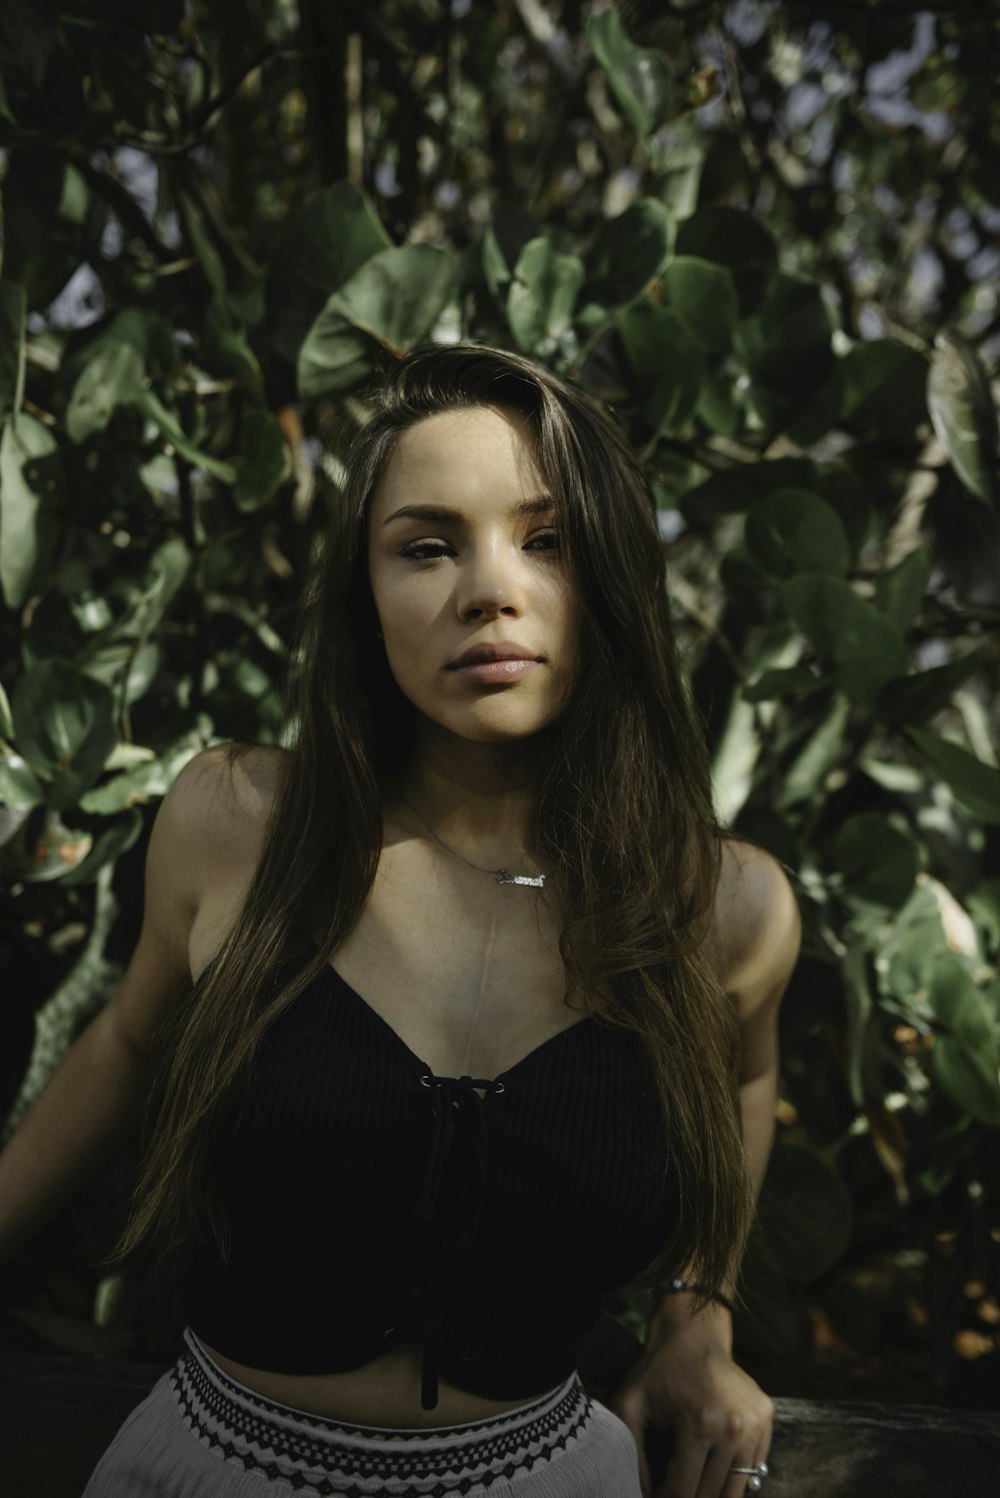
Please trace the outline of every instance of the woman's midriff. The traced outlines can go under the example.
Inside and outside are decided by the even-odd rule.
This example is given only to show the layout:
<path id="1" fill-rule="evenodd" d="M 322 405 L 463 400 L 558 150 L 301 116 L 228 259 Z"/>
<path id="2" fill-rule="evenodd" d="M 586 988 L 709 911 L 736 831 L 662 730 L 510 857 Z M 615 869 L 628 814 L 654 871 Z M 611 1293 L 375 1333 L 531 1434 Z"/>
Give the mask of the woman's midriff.
<path id="1" fill-rule="evenodd" d="M 496 1401 L 463 1391 L 443 1377 L 439 1381 L 438 1404 L 433 1410 L 422 1410 L 420 1400 L 422 1350 L 418 1344 L 407 1344 L 392 1349 L 370 1363 L 350 1372 L 324 1375 L 294 1375 L 254 1369 L 231 1360 L 198 1337 L 206 1352 L 230 1377 L 264 1397 L 310 1413 L 350 1423 L 402 1428 L 459 1425 L 509 1411 L 532 1402 L 538 1395 L 511 1401 Z"/>

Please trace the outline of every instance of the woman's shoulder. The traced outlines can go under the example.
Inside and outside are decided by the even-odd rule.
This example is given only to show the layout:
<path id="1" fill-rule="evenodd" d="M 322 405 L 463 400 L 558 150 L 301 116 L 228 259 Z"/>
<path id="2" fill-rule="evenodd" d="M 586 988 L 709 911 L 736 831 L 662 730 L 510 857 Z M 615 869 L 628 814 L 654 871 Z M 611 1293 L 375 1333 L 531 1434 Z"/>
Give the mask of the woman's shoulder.
<path id="1" fill-rule="evenodd" d="M 733 990 L 745 988 L 772 969 L 779 970 L 797 953 L 801 930 L 797 898 L 781 862 L 761 846 L 733 834 L 725 834 L 721 841 L 722 855 L 714 905 L 712 931 L 718 969 L 726 987 Z"/>
<path id="2" fill-rule="evenodd" d="M 185 765 L 171 787 L 169 797 L 183 808 L 185 818 L 206 854 L 213 859 L 229 853 L 239 857 L 245 854 L 248 845 L 258 842 L 271 808 L 287 758 L 287 751 L 278 747 L 234 741 L 225 741 L 208 747 L 194 755 Z"/>

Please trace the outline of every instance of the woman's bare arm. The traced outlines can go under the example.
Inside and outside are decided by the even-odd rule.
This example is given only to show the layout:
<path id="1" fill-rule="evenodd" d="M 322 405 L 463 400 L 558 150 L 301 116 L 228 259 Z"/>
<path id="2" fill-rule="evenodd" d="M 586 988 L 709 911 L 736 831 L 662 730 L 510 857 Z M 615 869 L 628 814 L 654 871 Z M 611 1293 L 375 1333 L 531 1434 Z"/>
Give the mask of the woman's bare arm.
<path id="1" fill-rule="evenodd" d="M 744 1139 L 755 1192 L 759 1193 L 773 1141 L 779 1080 L 778 1021 L 779 1005 L 798 959 L 801 943 L 801 920 L 796 896 L 778 861 L 756 848 L 749 857 L 744 847 L 742 874 L 743 902 L 746 923 L 744 945 L 726 983 L 735 1004 L 741 1029 L 742 1059 L 740 1078 L 740 1100 Z"/>
<path id="2" fill-rule="evenodd" d="M 10 1258 L 48 1222 L 135 1128 L 147 1091 L 146 1059 L 155 1030 L 169 1006 L 189 987 L 188 938 L 198 908 L 206 851 L 206 826 L 210 826 L 221 757 L 215 748 L 202 752 L 184 767 L 160 805 L 151 834 L 146 858 L 144 918 L 139 939 L 119 989 L 76 1040 L 44 1086 L 0 1156 L 0 1263 Z"/>
<path id="3" fill-rule="evenodd" d="M 699 1309 L 690 1294 L 668 1294 L 651 1316 L 644 1353 L 611 1404 L 636 1436 L 644 1498 L 653 1492 L 645 1448 L 645 1429 L 673 1427 L 676 1442 L 666 1477 L 656 1494 L 695 1493 L 711 1498 L 733 1491 L 732 1467 L 747 1468 L 767 1458 L 771 1436 L 774 1403 L 732 1360 L 732 1326 L 729 1312 L 714 1303 Z M 752 844 L 726 844 L 726 877 L 720 881 L 716 918 L 719 975 L 736 1008 L 742 1039 L 740 1098 L 744 1137 L 755 1190 L 759 1190 L 773 1139 L 778 1076 L 777 1019 L 780 1000 L 797 960 L 801 935 L 798 908 L 791 887 L 778 862 Z"/>

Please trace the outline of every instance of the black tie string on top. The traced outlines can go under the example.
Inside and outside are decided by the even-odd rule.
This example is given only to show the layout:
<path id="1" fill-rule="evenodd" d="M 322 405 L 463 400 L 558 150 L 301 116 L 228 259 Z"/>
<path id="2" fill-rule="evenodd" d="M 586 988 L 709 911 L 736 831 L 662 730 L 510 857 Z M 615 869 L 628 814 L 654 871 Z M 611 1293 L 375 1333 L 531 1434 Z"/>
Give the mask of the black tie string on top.
<path id="1" fill-rule="evenodd" d="M 505 1090 L 502 1081 L 468 1077 L 438 1077 L 428 1072 L 420 1078 L 422 1085 L 433 1090 L 433 1125 L 416 1217 L 425 1232 L 428 1260 L 424 1305 L 421 1407 L 426 1410 L 437 1407 L 444 1293 L 448 1272 L 448 1254 L 471 1247 L 476 1241 L 487 1181 L 488 1141 L 484 1103 L 479 1091 L 496 1096 Z"/>

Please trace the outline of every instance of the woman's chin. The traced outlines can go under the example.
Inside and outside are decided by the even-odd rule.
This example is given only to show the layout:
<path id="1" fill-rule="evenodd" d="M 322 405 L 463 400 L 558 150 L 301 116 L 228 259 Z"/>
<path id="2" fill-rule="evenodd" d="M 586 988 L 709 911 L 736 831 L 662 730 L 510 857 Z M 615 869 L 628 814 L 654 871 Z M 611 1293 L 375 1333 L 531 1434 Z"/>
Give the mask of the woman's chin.
<path id="1" fill-rule="evenodd" d="M 541 715 L 522 712 L 482 710 L 475 713 L 451 716 L 441 720 L 424 717 L 426 727 L 432 737 L 446 737 L 484 746 L 519 743 L 532 739 L 553 723 L 558 715 Z"/>

